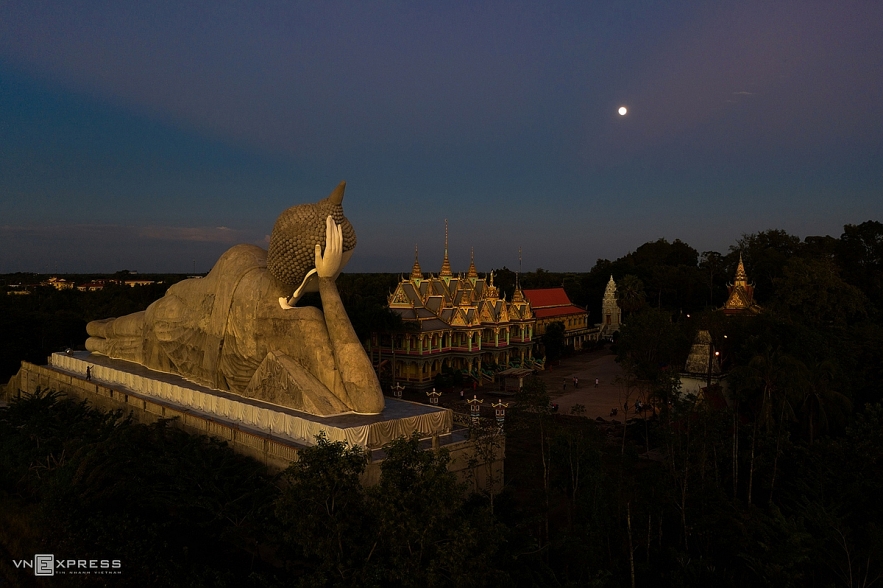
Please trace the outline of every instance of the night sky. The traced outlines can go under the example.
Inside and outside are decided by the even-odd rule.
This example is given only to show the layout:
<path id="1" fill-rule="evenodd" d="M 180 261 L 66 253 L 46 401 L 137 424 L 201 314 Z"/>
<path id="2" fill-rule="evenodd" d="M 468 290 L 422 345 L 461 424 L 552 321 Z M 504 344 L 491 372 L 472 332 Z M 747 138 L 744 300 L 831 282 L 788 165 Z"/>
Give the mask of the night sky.
<path id="1" fill-rule="evenodd" d="M 349 182 L 344 207 L 360 241 L 347 271 L 409 272 L 416 243 L 425 272 L 441 267 L 445 217 L 449 222 L 453 271 L 466 271 L 473 246 L 478 268 L 517 267 L 520 246 L 526 270 L 588 271 L 599 257 L 617 258 L 650 240 L 680 238 L 699 250 L 727 251 L 741 235 L 778 227 L 796 235 L 840 235 L 844 224 L 883 219 L 883 2 L 812 1 L 726 2 L 320 2 L 0 1 L 0 272 L 207 271 L 223 250 L 240 241 L 264 245 L 277 215 L 290 205 L 321 199 L 343 179 Z"/>

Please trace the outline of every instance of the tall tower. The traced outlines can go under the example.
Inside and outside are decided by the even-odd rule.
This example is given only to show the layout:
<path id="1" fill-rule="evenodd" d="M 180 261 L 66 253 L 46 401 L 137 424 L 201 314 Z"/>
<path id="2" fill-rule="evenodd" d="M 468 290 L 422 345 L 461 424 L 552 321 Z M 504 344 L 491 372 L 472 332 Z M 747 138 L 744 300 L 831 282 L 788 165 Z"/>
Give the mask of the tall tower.
<path id="1" fill-rule="evenodd" d="M 616 285 L 612 275 L 606 287 L 604 296 L 602 302 L 602 322 L 601 329 L 603 334 L 608 335 L 619 330 L 621 323 L 621 310 L 617 302 L 617 292 Z"/>

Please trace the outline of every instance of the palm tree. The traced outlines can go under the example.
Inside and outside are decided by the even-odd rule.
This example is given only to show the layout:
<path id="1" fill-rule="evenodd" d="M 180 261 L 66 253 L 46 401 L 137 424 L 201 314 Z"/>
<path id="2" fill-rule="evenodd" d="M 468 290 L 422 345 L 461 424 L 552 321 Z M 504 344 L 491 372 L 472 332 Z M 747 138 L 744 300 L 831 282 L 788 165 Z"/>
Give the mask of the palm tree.
<path id="1" fill-rule="evenodd" d="M 841 423 L 852 407 L 852 403 L 850 399 L 839 392 L 832 389 L 834 382 L 834 364 L 828 360 L 823 360 L 813 365 L 811 371 L 811 377 L 808 383 L 800 410 L 808 430 L 810 445 L 814 440 L 816 432 L 823 433 L 828 431 L 832 418 Z"/>
<path id="2" fill-rule="evenodd" d="M 776 438 L 776 452 L 773 462 L 773 471 L 771 483 L 771 498 L 777 472 L 778 458 L 782 436 L 783 425 L 786 420 L 795 420 L 794 405 L 800 391 L 805 390 L 809 384 L 808 371 L 804 363 L 776 348 L 767 347 L 764 351 L 755 355 L 747 365 L 735 369 L 731 378 L 735 385 L 735 392 L 748 399 L 754 396 L 755 407 L 749 470 L 748 495 L 748 504 L 752 502 L 753 481 L 755 464 L 756 437 L 759 429 L 763 429 L 767 434 L 774 431 Z"/>
<path id="3" fill-rule="evenodd" d="M 646 299 L 643 282 L 635 275 L 628 274 L 624 276 L 617 285 L 618 304 L 623 311 L 630 313 L 641 309 L 646 303 Z"/>

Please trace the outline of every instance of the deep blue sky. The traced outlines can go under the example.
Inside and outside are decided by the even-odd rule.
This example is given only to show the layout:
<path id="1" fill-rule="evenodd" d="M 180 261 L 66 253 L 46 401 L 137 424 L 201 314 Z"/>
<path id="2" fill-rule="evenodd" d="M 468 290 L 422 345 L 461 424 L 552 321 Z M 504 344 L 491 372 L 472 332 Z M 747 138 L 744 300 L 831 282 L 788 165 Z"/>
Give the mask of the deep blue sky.
<path id="1" fill-rule="evenodd" d="M 418 243 L 424 270 L 439 271 L 445 218 L 449 221 L 453 270 L 465 271 L 473 245 L 479 270 L 516 264 L 522 246 L 525 269 L 588 271 L 598 257 L 617 258 L 649 240 L 680 238 L 700 250 L 726 251 L 742 234 L 778 227 L 800 236 L 841 233 L 843 224 L 883 219 L 883 3 L 846 1 L 694 2 L 448 2 L 438 3 L 154 1 L 0 1 L 0 271 L 110 272 L 125 268 L 145 272 L 207 270 L 222 251 L 236 242 L 263 243 L 277 215 L 287 206 L 324 197 L 342 178 L 349 182 L 344 209 L 360 240 L 348 270 L 408 272 Z M 630 108 L 625 118 L 615 114 L 621 104 Z"/>

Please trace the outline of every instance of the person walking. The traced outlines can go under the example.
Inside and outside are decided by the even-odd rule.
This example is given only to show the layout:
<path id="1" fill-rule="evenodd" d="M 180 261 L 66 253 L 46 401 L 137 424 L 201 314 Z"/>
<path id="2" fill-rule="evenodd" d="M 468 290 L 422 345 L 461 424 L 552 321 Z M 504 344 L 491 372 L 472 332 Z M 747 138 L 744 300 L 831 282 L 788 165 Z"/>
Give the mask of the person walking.
<path id="1" fill-rule="evenodd" d="M 595 387 L 596 389 L 599 385 L 599 378 L 595 378 Z"/>
<path id="2" fill-rule="evenodd" d="M 87 366 L 86 373 L 86 381 L 91 381 L 92 371 L 92 366 Z"/>

